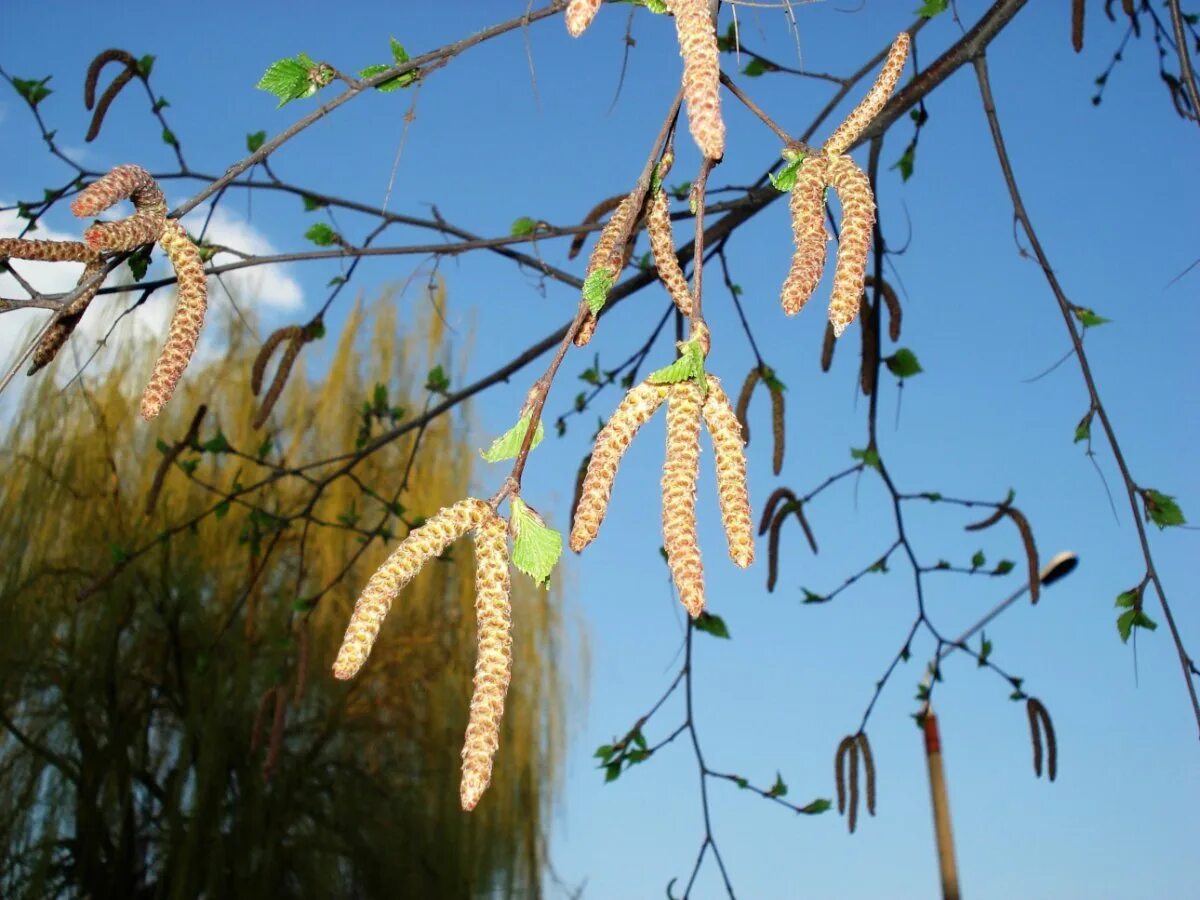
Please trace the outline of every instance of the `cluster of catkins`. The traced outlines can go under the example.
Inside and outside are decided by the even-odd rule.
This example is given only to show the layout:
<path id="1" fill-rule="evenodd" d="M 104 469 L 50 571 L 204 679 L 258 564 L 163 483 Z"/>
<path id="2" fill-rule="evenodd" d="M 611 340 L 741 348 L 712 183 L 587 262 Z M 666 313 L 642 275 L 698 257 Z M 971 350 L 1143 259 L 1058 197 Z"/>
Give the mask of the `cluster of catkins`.
<path id="1" fill-rule="evenodd" d="M 148 420 L 156 417 L 172 395 L 196 347 L 207 306 L 207 287 L 200 253 L 178 220 L 168 219 L 165 197 L 153 177 L 142 166 L 121 164 L 85 188 L 70 205 L 76 217 L 94 217 L 123 199 L 129 199 L 135 207 L 134 215 L 112 222 L 96 222 L 84 232 L 84 242 L 16 239 L 0 239 L 0 257 L 46 261 L 72 261 L 86 264 L 78 284 L 87 286 L 70 304 L 62 309 L 33 352 L 30 375 L 50 363 L 67 340 L 101 286 L 104 267 L 103 253 L 127 252 L 157 242 L 171 262 L 177 276 L 177 303 L 167 338 L 141 399 L 141 415 Z"/>
<path id="2" fill-rule="evenodd" d="M 336 679 L 349 680 L 359 671 L 369 655 L 393 601 L 429 560 L 439 557 L 455 540 L 473 531 L 476 565 L 477 656 L 472 699 L 462 755 L 461 808 L 472 811 L 490 782 L 494 757 L 499 745 L 500 725 L 510 678 L 512 658 L 509 559 L 507 538 L 508 524 L 483 500 L 468 498 L 442 510 L 411 531 L 368 582 L 357 601 L 332 670 Z"/>

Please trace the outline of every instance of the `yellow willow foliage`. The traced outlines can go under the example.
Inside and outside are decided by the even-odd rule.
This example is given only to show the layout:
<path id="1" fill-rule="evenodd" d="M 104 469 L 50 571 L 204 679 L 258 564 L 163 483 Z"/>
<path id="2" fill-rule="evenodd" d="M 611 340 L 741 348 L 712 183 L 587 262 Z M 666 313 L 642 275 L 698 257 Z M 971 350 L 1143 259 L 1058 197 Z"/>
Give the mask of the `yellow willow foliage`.
<path id="1" fill-rule="evenodd" d="M 362 408 L 381 384 L 401 421 L 421 412 L 428 368 L 440 362 L 454 379 L 441 318 L 431 310 L 400 327 L 395 295 L 349 310 L 338 337 L 317 343 L 298 360 L 266 432 L 252 429 L 256 403 L 246 380 L 259 344 L 234 321 L 213 323 L 226 331 L 224 357 L 197 359 L 161 417 L 149 426 L 136 417 L 136 380 L 156 351 L 150 342 L 129 345 L 116 369 L 90 371 L 65 392 L 48 377 L 33 385 L 0 439 L 0 546 L 6 558 L 0 582 L 0 896 L 322 897 L 421 896 L 535 895 L 542 868 L 548 809 L 559 783 L 564 681 L 575 674 L 560 653 L 560 598 L 512 576 L 513 672 L 500 734 L 502 746 L 487 794 L 470 817 L 460 810 L 460 740 L 467 730 L 475 657 L 475 565 L 469 540 L 427 564 L 394 604 L 370 665 L 351 683 L 337 682 L 328 673 L 356 595 L 408 527 L 394 514 L 386 520 L 394 536 L 361 543 L 387 513 L 360 485 L 391 501 L 415 443 L 411 433 L 359 462 L 351 479 L 332 480 L 311 511 L 318 524 L 292 520 L 313 496 L 310 482 L 287 476 L 219 508 L 221 493 L 271 474 L 253 461 L 260 454 L 291 467 L 353 451 L 363 425 Z M 472 482 L 474 453 L 462 412 L 435 420 L 425 432 L 401 503 L 409 523 L 482 487 Z M 181 440 L 200 402 L 208 405 L 198 442 L 212 446 L 219 433 L 238 454 L 184 450 L 168 473 L 152 515 L 144 509 L 163 443 Z M 96 588 L 97 580 L 149 543 L 152 547 Z M 306 470 L 319 481 L 341 463 Z M 374 437 L 392 426 L 389 419 L 371 424 Z M 252 730 L 260 707 L 259 739 L 252 748 Z"/>

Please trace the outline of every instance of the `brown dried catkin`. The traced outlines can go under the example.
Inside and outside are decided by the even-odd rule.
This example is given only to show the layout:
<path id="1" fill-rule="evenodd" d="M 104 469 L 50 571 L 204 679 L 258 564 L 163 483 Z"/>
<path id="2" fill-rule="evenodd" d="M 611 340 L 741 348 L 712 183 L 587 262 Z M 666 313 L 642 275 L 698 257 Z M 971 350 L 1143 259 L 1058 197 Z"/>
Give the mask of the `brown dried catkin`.
<path id="1" fill-rule="evenodd" d="M 264 397 L 259 411 L 256 415 L 252 425 L 256 430 L 264 425 L 280 396 L 300 351 L 306 341 L 306 332 L 302 329 L 298 329 L 298 334 L 292 336 L 281 358 L 271 385 Z"/>
<path id="2" fill-rule="evenodd" d="M 42 337 L 32 355 L 31 362 L 27 375 L 32 375 L 50 363 L 67 341 L 104 282 L 102 278 L 97 278 L 104 270 L 104 264 L 98 257 L 87 262 L 76 286 L 98 279 L 76 297 L 70 304 L 61 309 L 58 317 Z"/>
<path id="3" fill-rule="evenodd" d="M 741 425 L 744 444 L 748 447 L 750 440 L 750 427 L 748 421 L 748 406 L 755 387 L 761 379 L 762 371 L 760 366 L 756 366 L 748 372 L 739 394 L 735 410 L 737 419 Z"/>
<path id="4" fill-rule="evenodd" d="M 1073 48 L 1076 53 L 1081 52 L 1083 48 L 1084 30 L 1084 0 L 1073 0 L 1072 7 L 1071 39 Z"/>
<path id="5" fill-rule="evenodd" d="M 874 817 L 876 810 L 876 772 L 872 753 L 866 733 L 861 731 L 857 738 L 859 749 L 862 757 L 866 779 L 866 807 L 869 814 Z"/>
<path id="6" fill-rule="evenodd" d="M 477 647 L 474 685 L 462 755 L 461 806 L 464 811 L 473 810 L 490 781 L 495 753 L 499 746 L 500 728 L 512 667 L 509 559 L 507 541 L 507 522 L 491 512 L 475 532 Z"/>
<path id="7" fill-rule="evenodd" d="M 89 66 L 85 80 L 85 107 L 89 110 L 95 108 L 92 119 L 85 137 L 85 142 L 92 142 L 99 134 L 105 116 L 112 102 L 125 85 L 139 72 L 137 60 L 128 52 L 120 49 L 109 49 L 102 52 L 95 57 Z M 123 67 L 103 94 L 96 105 L 95 92 L 100 72 L 111 61 L 119 61 Z"/>
<path id="8" fill-rule="evenodd" d="M 769 389 L 772 405 L 773 456 L 772 458 L 773 474 L 777 476 L 781 474 L 784 460 L 786 435 L 785 420 L 785 403 L 783 389 L 776 384 L 769 384 Z"/>
<path id="9" fill-rule="evenodd" d="M 820 360 L 820 365 L 822 372 L 828 372 L 831 368 L 836 342 L 836 335 L 834 332 L 832 324 L 827 322 L 824 335 Z"/>
<path id="10" fill-rule="evenodd" d="M 671 385 L 668 399 L 666 452 L 662 480 L 664 545 L 670 570 L 681 602 L 692 618 L 698 617 L 705 607 L 703 569 L 697 536 L 695 503 L 699 458 L 699 438 L 702 400 L 699 386 L 690 380 Z"/>

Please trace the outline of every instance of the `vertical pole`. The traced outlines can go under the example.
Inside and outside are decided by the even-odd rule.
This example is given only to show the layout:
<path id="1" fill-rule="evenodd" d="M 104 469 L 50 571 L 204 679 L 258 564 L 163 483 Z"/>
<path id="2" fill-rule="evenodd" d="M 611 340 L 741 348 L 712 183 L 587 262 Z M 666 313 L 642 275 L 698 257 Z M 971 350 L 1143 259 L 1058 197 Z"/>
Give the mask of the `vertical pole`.
<path id="1" fill-rule="evenodd" d="M 946 900 L 961 900 L 945 778 L 937 719 L 931 708 L 927 708 L 923 726 L 924 741 L 929 773 L 931 797 L 943 895 Z"/>

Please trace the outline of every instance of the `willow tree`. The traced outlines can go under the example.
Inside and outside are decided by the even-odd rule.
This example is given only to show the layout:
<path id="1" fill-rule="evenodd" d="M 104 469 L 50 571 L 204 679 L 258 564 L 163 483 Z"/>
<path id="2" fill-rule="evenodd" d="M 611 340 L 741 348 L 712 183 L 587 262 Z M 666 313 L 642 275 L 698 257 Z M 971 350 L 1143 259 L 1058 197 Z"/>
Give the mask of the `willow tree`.
<path id="1" fill-rule="evenodd" d="M 401 337 L 387 297 L 366 311 L 357 306 L 319 380 L 307 377 L 299 361 L 264 430 L 255 430 L 256 401 L 244 384 L 257 343 L 233 322 L 222 358 L 206 361 L 176 397 L 156 432 L 134 428 L 130 390 L 154 350 L 148 345 L 124 354 L 117 368 L 61 391 L 52 377 L 27 394 L 3 441 L 0 547 L 9 561 L 0 575 L 0 854 L 0 894 L 6 897 L 383 896 L 400 884 L 417 897 L 454 897 L 537 892 L 545 812 L 555 789 L 562 721 L 555 646 L 561 606 L 548 592 L 516 581 L 512 597 L 519 625 L 513 650 L 523 675 L 510 692 L 502 753 L 487 801 L 471 818 L 459 812 L 457 741 L 466 725 L 473 645 L 471 552 L 456 548 L 424 571 L 398 603 L 372 665 L 347 686 L 326 676 L 354 597 L 393 540 L 470 486 L 472 450 L 462 443 L 463 413 L 441 419 L 314 493 L 324 470 L 310 467 L 304 479 L 280 478 L 231 503 L 240 483 L 283 471 L 303 451 L 324 459 L 352 449 L 383 421 L 398 421 L 436 397 L 445 369 L 441 318 L 428 315 L 416 332 Z"/>

